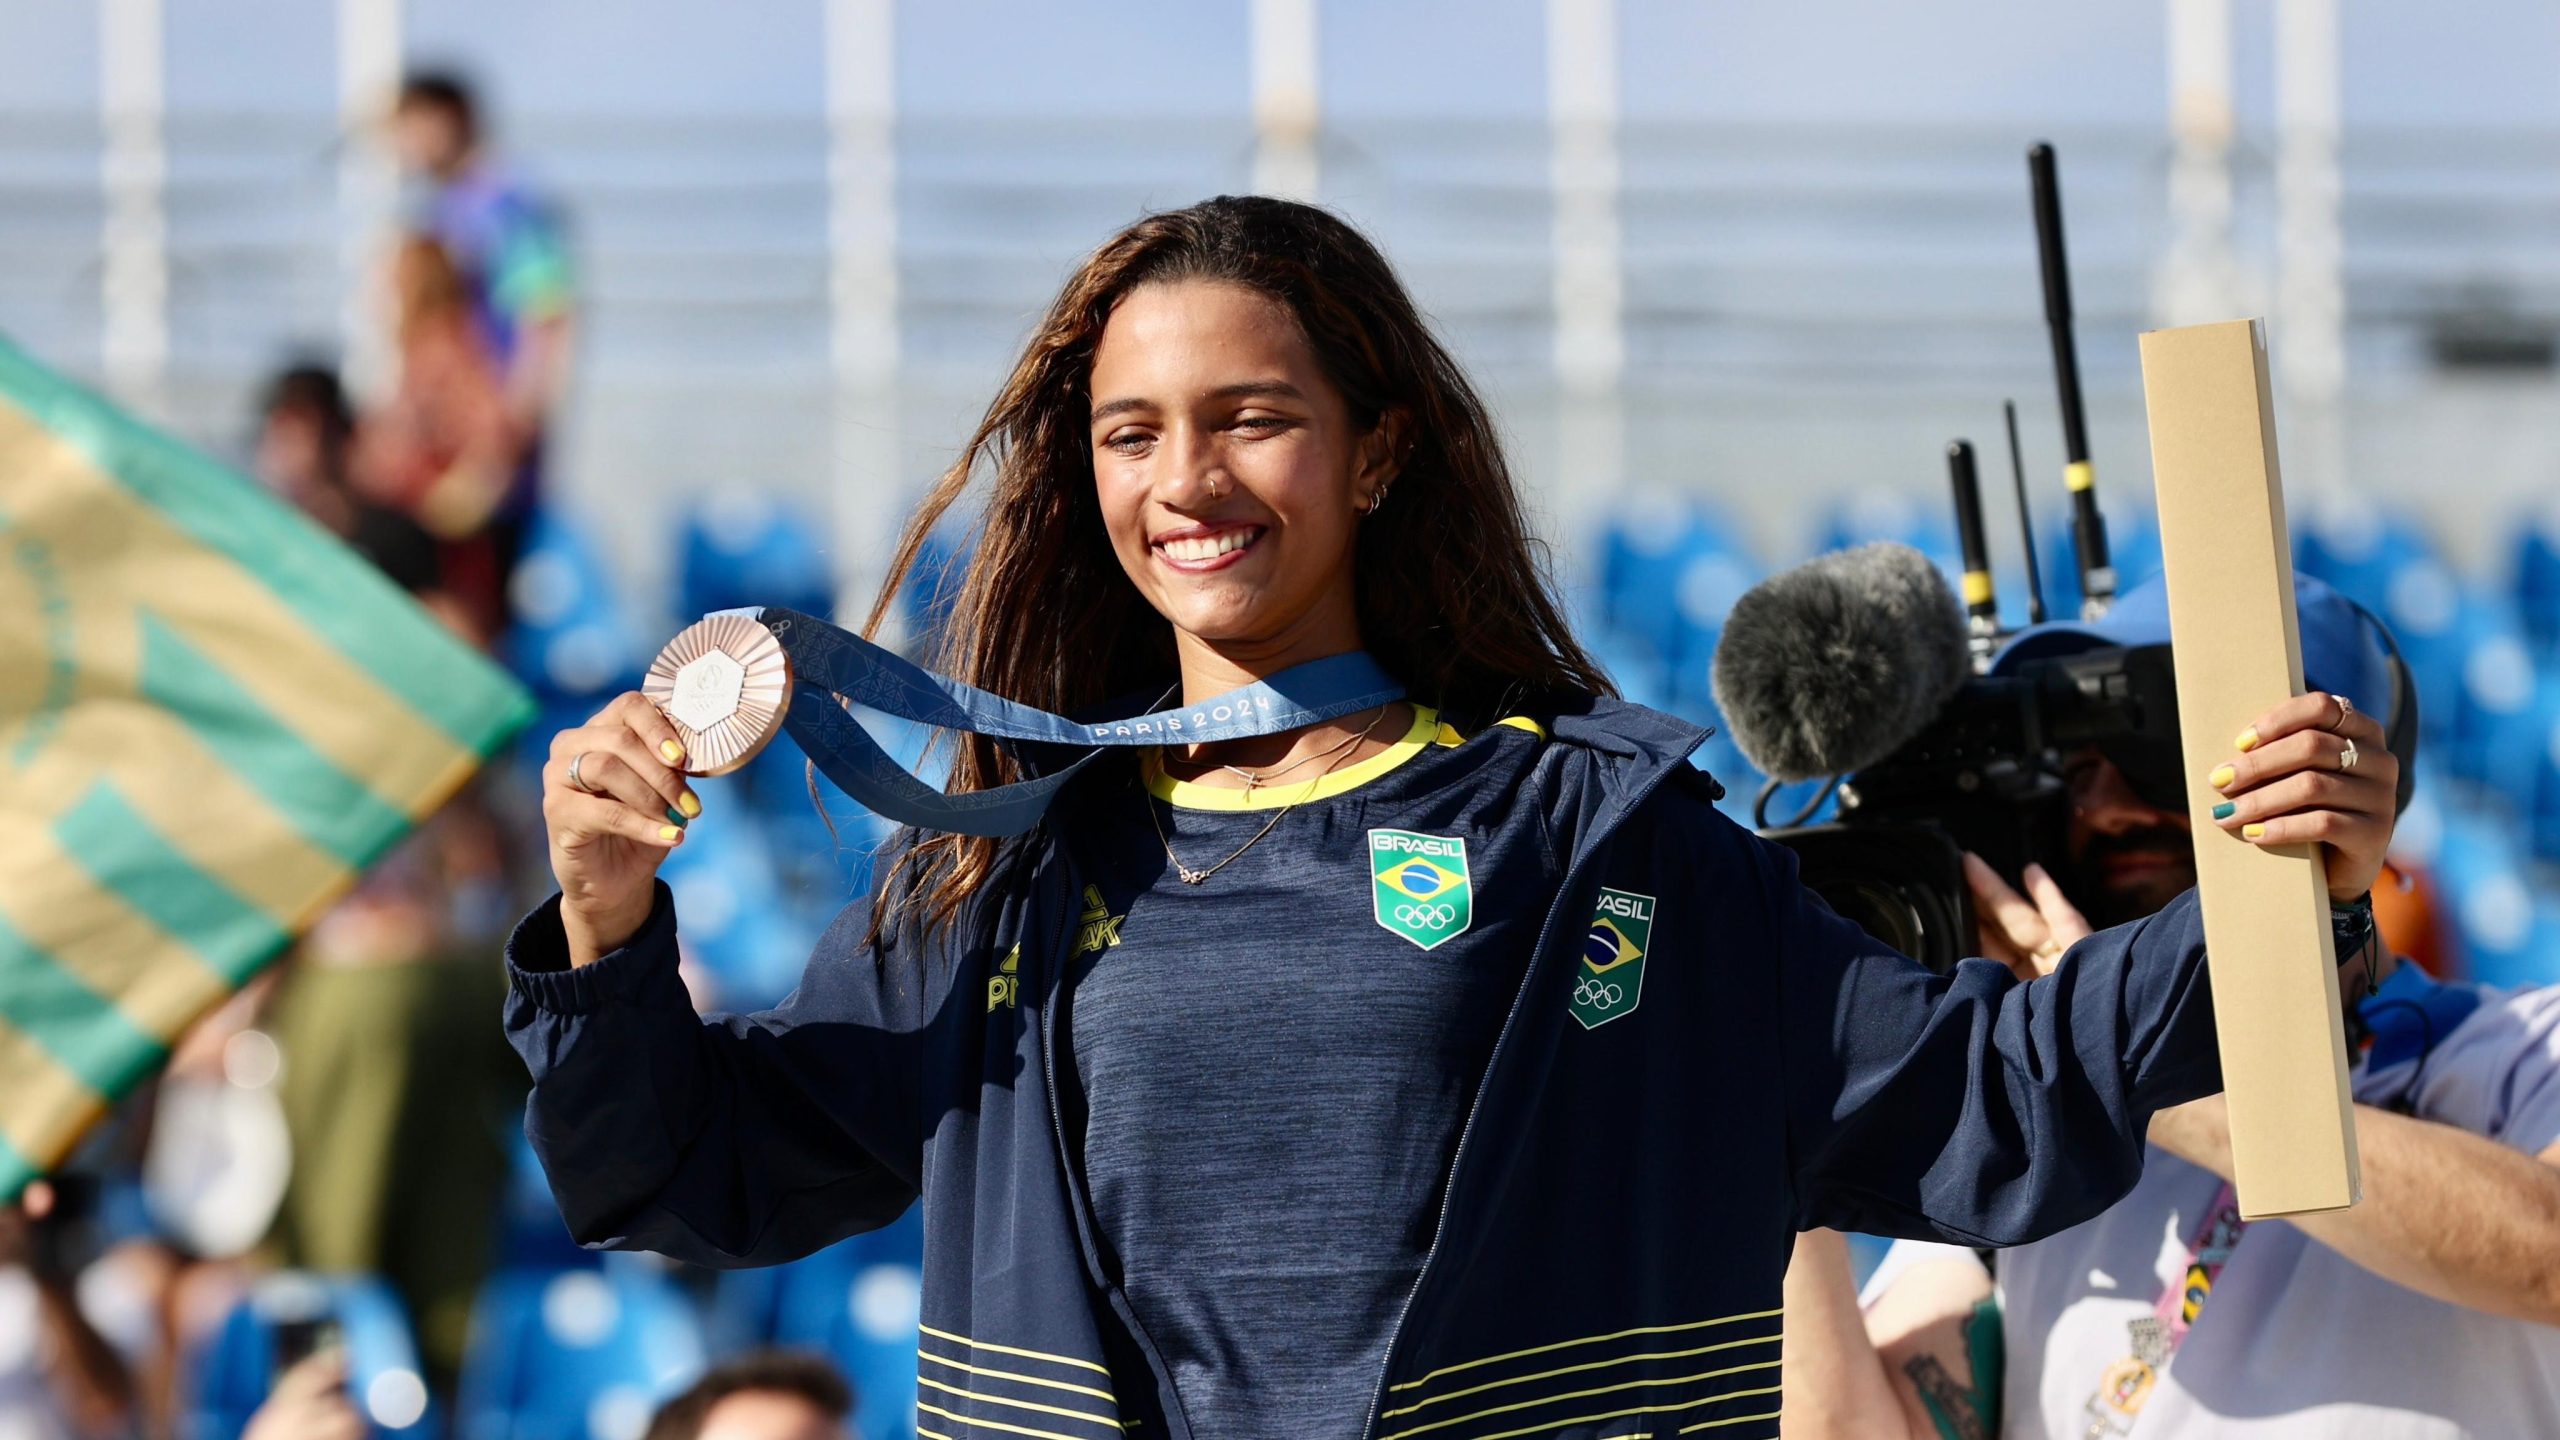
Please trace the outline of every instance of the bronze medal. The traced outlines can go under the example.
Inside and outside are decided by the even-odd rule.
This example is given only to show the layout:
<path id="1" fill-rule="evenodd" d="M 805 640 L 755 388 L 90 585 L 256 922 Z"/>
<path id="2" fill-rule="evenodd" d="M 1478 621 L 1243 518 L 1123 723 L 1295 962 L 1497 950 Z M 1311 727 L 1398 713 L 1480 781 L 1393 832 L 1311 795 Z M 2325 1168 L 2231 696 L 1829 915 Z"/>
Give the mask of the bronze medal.
<path id="1" fill-rule="evenodd" d="M 771 631 L 757 619 L 745 614 L 710 615 L 683 630 L 662 649 L 647 670 L 642 691 L 676 729 L 686 751 L 682 769 L 692 775 L 715 776 L 741 769 L 781 730 L 793 683 L 789 657 Z"/>

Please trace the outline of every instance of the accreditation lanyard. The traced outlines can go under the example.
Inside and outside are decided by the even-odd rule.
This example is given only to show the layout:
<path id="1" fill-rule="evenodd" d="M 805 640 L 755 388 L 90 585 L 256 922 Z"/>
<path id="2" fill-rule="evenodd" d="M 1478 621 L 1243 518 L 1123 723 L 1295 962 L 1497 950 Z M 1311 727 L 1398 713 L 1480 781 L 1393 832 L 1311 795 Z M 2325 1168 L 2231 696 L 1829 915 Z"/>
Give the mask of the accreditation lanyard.
<path id="1" fill-rule="evenodd" d="M 1401 699 L 1405 689 L 1366 653 L 1355 652 L 1309 661 L 1204 701 L 1098 723 L 1072 721 L 942 676 L 827 622 L 792 610 L 769 607 L 745 611 L 772 633 L 791 659 L 794 678 L 784 729 L 824 774 L 850 797 L 889 820 L 938 831 L 996 838 L 1025 833 L 1039 822 L 1058 790 L 1109 747 L 1216 742 L 1293 730 Z M 921 781 L 884 752 L 842 703 L 853 703 L 924 725 L 1011 740 L 1091 747 L 1072 762 L 1036 779 L 949 795 Z"/>
<path id="2" fill-rule="evenodd" d="M 2177 1278 L 2164 1288 L 2155 1305 L 2155 1316 L 2165 1332 L 2166 1350 L 2173 1355 L 2188 1333 L 2249 1222 L 2241 1217 L 2233 1184 L 2223 1180 L 2190 1241 L 2187 1259 Z"/>
<path id="3" fill-rule="evenodd" d="M 2192 1232 L 2183 1264 L 2157 1298 L 2152 1314 L 2130 1324 L 2130 1353 L 2109 1365 L 2084 1410 L 2088 1440 L 2125 1433 L 2148 1401 L 2167 1365 L 2187 1336 L 2249 1222 L 2241 1217 L 2233 1184 L 2223 1181 Z"/>

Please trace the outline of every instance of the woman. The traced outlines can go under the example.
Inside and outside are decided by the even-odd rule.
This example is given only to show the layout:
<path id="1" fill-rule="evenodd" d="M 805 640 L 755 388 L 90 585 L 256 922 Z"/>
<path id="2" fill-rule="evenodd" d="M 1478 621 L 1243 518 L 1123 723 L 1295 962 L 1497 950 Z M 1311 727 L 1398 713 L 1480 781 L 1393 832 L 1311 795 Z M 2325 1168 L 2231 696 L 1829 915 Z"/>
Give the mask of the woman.
<path id="1" fill-rule="evenodd" d="M 400 360 L 398 388 L 384 405 L 363 417 L 353 462 L 358 483 L 371 498 L 410 516 L 436 539 L 439 585 L 464 618 L 465 632 L 484 647 L 494 639 L 507 617 L 505 585 L 518 541 L 526 439 L 509 412 L 496 359 L 475 315 L 468 281 L 447 249 L 432 237 L 412 234 L 401 240 L 391 265 Z"/>
<path id="2" fill-rule="evenodd" d="M 948 674 L 1051 711 L 1127 715 L 1363 647 L 1406 685 L 1409 700 L 1295 732 L 1087 767 L 1032 835 L 1010 842 L 916 835 L 823 941 L 798 995 L 770 1015 L 701 1022 L 675 979 L 675 914 L 651 872 L 701 806 L 677 770 L 682 745 L 646 701 L 627 695 L 554 744 L 545 801 L 561 895 L 518 932 L 509 1027 L 537 1077 L 529 1127 L 579 1238 L 723 1265 L 774 1263 L 926 1205 L 920 1432 L 942 1436 L 1769 1435 L 1776 1427 L 1780 1283 L 1792 1233 L 1810 1224 L 2014 1242 L 2086 1217 L 2133 1181 L 2147 1114 L 2217 1085 L 2195 902 L 2084 941 L 2053 977 L 2025 987 L 1996 963 L 1937 978 L 1873 942 L 1800 890 L 1789 858 L 1718 815 L 1713 781 L 1684 763 L 1698 729 L 1614 700 L 1552 601 L 1485 411 L 1371 245 L 1321 210 L 1232 197 L 1142 220 L 1101 248 L 1066 286 L 971 442 L 908 529 L 901 569 L 986 460 L 994 489 L 940 658 Z M 1055 761 L 961 736 L 952 785 L 983 789 Z"/>

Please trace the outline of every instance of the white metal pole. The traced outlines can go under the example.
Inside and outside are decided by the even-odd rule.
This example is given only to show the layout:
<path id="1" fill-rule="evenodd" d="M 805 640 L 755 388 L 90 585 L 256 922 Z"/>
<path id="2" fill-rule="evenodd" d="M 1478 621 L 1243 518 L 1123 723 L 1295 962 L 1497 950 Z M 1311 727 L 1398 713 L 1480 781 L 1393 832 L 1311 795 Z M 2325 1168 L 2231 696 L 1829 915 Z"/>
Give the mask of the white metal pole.
<path id="1" fill-rule="evenodd" d="M 859 621 L 883 577 L 908 494 L 900 470 L 900 356 L 896 189 L 895 0 L 827 0 L 825 34 L 828 149 L 833 472 L 830 485 L 840 614 Z"/>
<path id="2" fill-rule="evenodd" d="M 2244 308 L 2233 245 L 2234 193 L 2231 154 L 2234 126 L 2232 20 L 2229 0 L 2166 0 L 2169 123 L 2173 148 L 2168 187 L 2170 238 L 2154 288 L 2154 319 L 2163 327 L 2230 319 Z"/>
<path id="3" fill-rule="evenodd" d="M 2348 481 L 2343 402 L 2346 366 L 2340 155 L 2342 105 L 2338 0 L 2279 0 L 2275 12 L 2277 132 L 2277 294 L 2272 338 L 2274 379 L 2286 399 L 2292 440 L 2286 458 L 2288 474 L 2305 475 L 2314 488 L 2336 494 Z"/>
<path id="4" fill-rule="evenodd" d="M 1253 183 L 1258 194 L 1310 201 L 1318 194 L 1320 113 L 1317 0 L 1253 0 L 1251 45 L 1254 118 L 1257 137 Z"/>
<path id="5" fill-rule="evenodd" d="M 1547 21 L 1553 232 L 1554 367 L 1559 388 L 1561 456 L 1554 482 L 1555 500 L 1569 529 L 1577 527 L 1623 484 L 1625 463 L 1623 294 L 1619 197 L 1617 26 L 1615 0 L 1548 0 Z M 1568 543 L 1587 538 L 1569 533 Z"/>
<path id="6" fill-rule="evenodd" d="M 101 362 L 106 388 L 124 404 L 151 418 L 167 420 L 167 371 L 170 349 L 168 231 L 164 192 L 168 169 L 164 135 L 164 38 L 161 0 L 105 0 L 101 7 L 101 117 L 104 136 L 101 175 L 103 193 Z"/>
<path id="7" fill-rule="evenodd" d="M 336 171 L 338 324 L 343 381 L 358 395 L 373 394 L 390 384 L 393 361 L 388 326 L 374 304 L 376 272 L 398 203 L 395 164 L 380 139 L 380 127 L 394 99 L 403 63 L 402 0 L 338 0 L 337 89 L 338 142 Z"/>

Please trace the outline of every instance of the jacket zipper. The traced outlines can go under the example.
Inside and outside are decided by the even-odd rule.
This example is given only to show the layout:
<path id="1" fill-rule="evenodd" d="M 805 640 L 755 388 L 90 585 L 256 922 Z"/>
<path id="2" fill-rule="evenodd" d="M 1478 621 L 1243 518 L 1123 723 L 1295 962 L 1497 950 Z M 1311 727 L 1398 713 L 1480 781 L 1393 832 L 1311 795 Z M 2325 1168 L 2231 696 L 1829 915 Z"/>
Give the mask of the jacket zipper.
<path id="1" fill-rule="evenodd" d="M 1054 1028 L 1057 1004 L 1065 993 L 1065 968 L 1074 959 L 1068 947 L 1076 922 L 1076 874 L 1062 843 L 1054 851 L 1054 863 L 1066 878 L 1060 903 L 1062 922 L 1046 963 L 1061 967 L 1054 986 L 1046 986 L 1037 1032 L 1045 1087 L 1044 1098 L 1051 1122 L 1057 1158 L 1068 1191 L 1088 1276 L 1102 1289 L 1154 1373 L 1152 1377 L 1165 1404 L 1167 1424 L 1186 1436 L 1191 1432 L 1181 1402 L 1159 1352 L 1118 1289 L 1103 1276 L 1093 1232 L 1098 1228 L 1091 1218 L 1089 1200 L 1075 1172 L 1075 1164 L 1064 1133 L 1055 1066 L 1056 1036 Z M 1115 1409 L 1124 1409 L 1115 1395 Z"/>
<path id="2" fill-rule="evenodd" d="M 1432 1237 L 1393 1325 L 1374 1390 L 1365 1436 L 1374 1438 L 1382 1427 L 1382 1414 L 1388 1383 L 1412 1305 L 1428 1276 L 1444 1235 L 1458 1173 L 1484 1097 L 1536 976 L 1536 966 L 1545 955 L 1556 916 L 1563 911 L 1586 864 L 1603 847 L 1614 832 L 1671 775 L 1667 764 L 1638 787 L 1625 806 L 1595 833 L 1567 869 L 1533 947 L 1531 959 L 1487 1061 L 1447 1168 Z M 1687 763 L 1684 756 L 1671 762 L 1673 766 Z"/>

